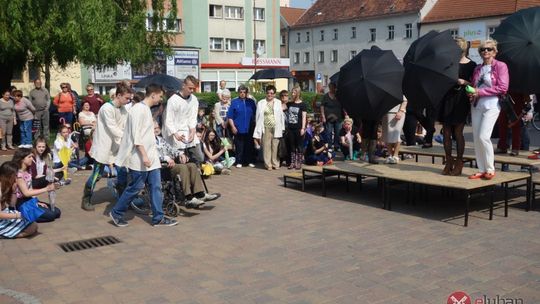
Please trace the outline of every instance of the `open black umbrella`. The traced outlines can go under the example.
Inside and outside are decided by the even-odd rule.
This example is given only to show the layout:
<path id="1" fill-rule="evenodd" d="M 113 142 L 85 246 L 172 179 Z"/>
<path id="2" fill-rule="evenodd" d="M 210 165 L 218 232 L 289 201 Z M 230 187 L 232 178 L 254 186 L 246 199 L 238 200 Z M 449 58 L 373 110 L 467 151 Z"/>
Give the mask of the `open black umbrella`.
<path id="1" fill-rule="evenodd" d="M 254 74 L 249 78 L 255 80 L 264 79 L 268 79 L 287 78 L 293 78 L 292 74 L 287 70 L 285 69 L 263 69 L 254 73 Z"/>
<path id="2" fill-rule="evenodd" d="M 337 72 L 331 76 L 330 79 L 331 82 L 336 84 L 337 85 L 338 85 L 339 77 L 339 72 Z"/>
<path id="3" fill-rule="evenodd" d="M 341 67 L 339 74 L 337 97 L 351 117 L 357 117 L 374 120 L 378 120 L 393 107 L 402 102 L 403 98 L 401 85 L 404 73 L 404 69 L 391 50 L 382 50 L 377 47 L 373 47 L 370 49 L 364 49 L 357 55 L 347 63 Z"/>
<path id="4" fill-rule="evenodd" d="M 150 84 L 155 84 L 160 85 L 167 91 L 173 91 L 175 92 L 181 90 L 183 85 L 183 81 L 175 77 L 169 75 L 163 74 L 153 74 L 155 75 L 150 75 L 143 78 L 136 83 L 134 87 L 139 87 L 143 88 Z"/>
<path id="5" fill-rule="evenodd" d="M 492 37 L 498 41 L 498 50 L 497 59 L 506 63 L 509 69 L 510 79 L 510 90 L 527 94 L 540 93 L 540 83 L 538 76 L 540 69 L 540 6 L 521 10 L 513 14 L 507 18 L 498 26 Z"/>
<path id="6" fill-rule="evenodd" d="M 412 43 L 403 60 L 404 61 L 405 73 L 403 81 L 403 91 L 408 100 L 409 106 L 415 109 L 436 108 L 449 89 L 457 83 L 458 77 L 459 62 L 462 52 L 454 40 L 449 30 L 440 33 L 436 31 L 431 31 L 418 39 Z"/>

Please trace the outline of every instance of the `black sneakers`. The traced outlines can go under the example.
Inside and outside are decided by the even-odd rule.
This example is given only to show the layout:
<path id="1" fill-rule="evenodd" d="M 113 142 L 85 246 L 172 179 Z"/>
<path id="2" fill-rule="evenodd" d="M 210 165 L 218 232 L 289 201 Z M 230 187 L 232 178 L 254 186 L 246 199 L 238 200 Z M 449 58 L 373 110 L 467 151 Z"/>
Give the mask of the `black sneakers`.
<path id="1" fill-rule="evenodd" d="M 163 217 L 161 221 L 157 223 L 151 225 L 154 226 L 174 226 L 178 224 L 178 222 L 176 220 L 167 218 L 168 217 Z"/>
<path id="2" fill-rule="evenodd" d="M 110 211 L 109 215 L 113 222 L 115 226 L 120 227 L 124 227 L 128 226 L 128 224 L 125 220 L 121 218 L 116 218 Z"/>

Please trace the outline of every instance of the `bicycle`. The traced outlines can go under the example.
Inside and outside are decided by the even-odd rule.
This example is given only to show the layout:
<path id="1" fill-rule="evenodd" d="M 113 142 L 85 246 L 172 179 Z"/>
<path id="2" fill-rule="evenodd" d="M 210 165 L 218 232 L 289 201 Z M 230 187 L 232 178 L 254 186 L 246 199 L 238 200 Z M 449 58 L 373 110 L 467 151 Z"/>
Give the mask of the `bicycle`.
<path id="1" fill-rule="evenodd" d="M 531 121 L 532 126 L 537 130 L 540 131 L 540 112 L 535 112 Z"/>

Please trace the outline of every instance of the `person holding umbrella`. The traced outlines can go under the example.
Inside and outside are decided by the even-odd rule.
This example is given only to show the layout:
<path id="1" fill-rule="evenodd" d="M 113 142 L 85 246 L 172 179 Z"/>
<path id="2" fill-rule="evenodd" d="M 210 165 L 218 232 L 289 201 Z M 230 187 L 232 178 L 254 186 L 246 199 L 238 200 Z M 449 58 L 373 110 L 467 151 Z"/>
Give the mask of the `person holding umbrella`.
<path id="1" fill-rule="evenodd" d="M 471 110 L 472 126 L 476 160 L 479 172 L 469 176 L 469 179 L 479 179 L 481 178 L 489 180 L 495 176 L 494 157 L 494 150 L 490 139 L 492 131 L 500 112 L 499 97 L 507 92 L 509 83 L 509 75 L 507 65 L 503 62 L 499 61 L 495 59 L 497 52 L 497 41 L 489 39 L 481 44 L 478 50 L 483 61 L 483 63 L 477 66 L 473 72 L 472 83 L 476 88 L 473 92 L 469 93 L 469 97 L 472 103 Z"/>
<path id="2" fill-rule="evenodd" d="M 457 83 L 454 87 L 450 89 L 443 99 L 439 109 L 438 119 L 443 125 L 443 143 L 445 152 L 446 162 L 442 175 L 451 175 L 460 176 L 463 168 L 463 158 L 465 143 L 463 132 L 466 120 L 470 110 L 470 103 L 465 92 L 465 86 L 470 84 L 471 77 L 476 66 L 475 62 L 466 57 L 468 49 L 467 41 L 461 37 L 456 38 L 457 45 L 462 49 L 462 56 L 459 62 L 459 78 Z M 455 160 L 452 156 L 452 135 L 456 141 L 457 158 Z"/>

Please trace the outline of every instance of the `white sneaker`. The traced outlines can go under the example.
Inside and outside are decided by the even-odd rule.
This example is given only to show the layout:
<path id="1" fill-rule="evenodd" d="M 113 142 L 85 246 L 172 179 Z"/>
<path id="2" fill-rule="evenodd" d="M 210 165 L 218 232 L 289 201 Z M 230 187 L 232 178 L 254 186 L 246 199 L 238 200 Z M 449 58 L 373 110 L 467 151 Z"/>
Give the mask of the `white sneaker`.
<path id="1" fill-rule="evenodd" d="M 237 163 L 236 168 L 242 168 L 242 164 L 238 164 Z"/>
<path id="2" fill-rule="evenodd" d="M 392 157 L 391 156 L 387 157 L 384 161 L 384 164 L 391 164 L 392 162 Z"/>
<path id="3" fill-rule="evenodd" d="M 394 164 L 398 164 L 400 162 L 400 158 L 398 156 L 394 156 L 393 158 L 394 162 Z"/>
<path id="4" fill-rule="evenodd" d="M 77 172 L 77 168 L 73 167 L 69 167 L 67 171 L 68 171 L 69 174 L 75 174 L 73 173 Z"/>
<path id="5" fill-rule="evenodd" d="M 204 202 L 211 201 L 218 199 L 221 195 L 220 193 L 212 193 L 214 194 L 205 193 L 205 196 L 198 199 L 204 201 Z"/>
<path id="6" fill-rule="evenodd" d="M 254 164 L 250 163 L 247 165 L 251 168 L 254 168 L 256 166 Z"/>
<path id="7" fill-rule="evenodd" d="M 189 208 L 197 208 L 205 204 L 205 202 L 204 201 L 199 199 L 195 197 L 192 198 L 192 199 L 186 202 L 186 207 Z"/>

